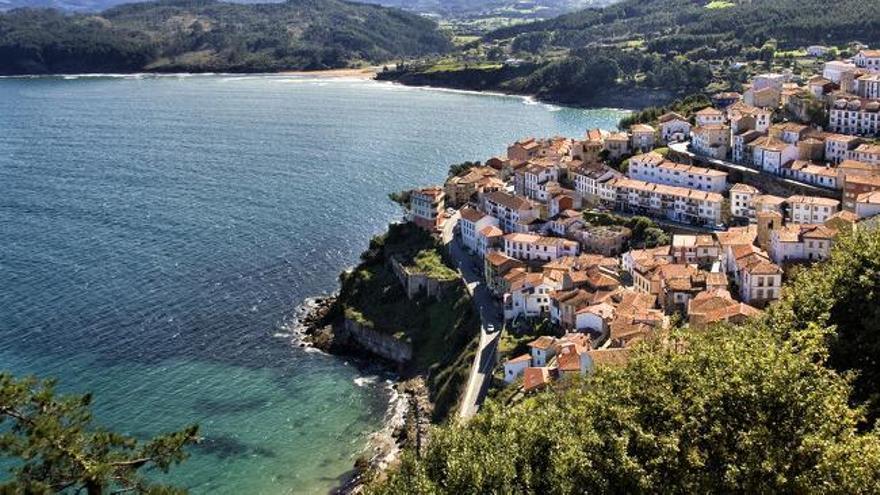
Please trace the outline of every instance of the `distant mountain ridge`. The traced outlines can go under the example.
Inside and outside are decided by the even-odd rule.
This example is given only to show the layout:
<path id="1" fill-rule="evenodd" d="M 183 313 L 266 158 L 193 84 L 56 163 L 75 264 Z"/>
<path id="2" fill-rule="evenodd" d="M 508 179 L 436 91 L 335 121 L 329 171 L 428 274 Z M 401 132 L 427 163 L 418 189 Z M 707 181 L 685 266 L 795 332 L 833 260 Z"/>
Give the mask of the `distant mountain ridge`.
<path id="1" fill-rule="evenodd" d="M 451 49 L 451 42 L 432 20 L 396 9 L 337 0 L 290 0 L 285 3 L 252 5 L 225 3 L 214 0 L 164 0 L 123 5 L 106 10 L 97 15 L 69 14 L 47 9 L 23 9 L 0 14 L 0 74 L 84 73 L 89 72 L 270 72 L 284 70 L 339 68 L 361 63 L 380 63 L 388 60 L 442 53 Z"/>
<path id="2" fill-rule="evenodd" d="M 497 13 L 506 13 L 517 16 L 521 10 L 529 11 L 533 10 L 542 17 L 550 17 L 588 7 L 598 7 L 610 4 L 616 0 L 354 0 L 360 3 L 366 3 L 398 8 L 414 12 L 434 14 L 446 17 L 467 17 Z M 9 10 L 19 8 L 52 8 L 69 12 L 100 12 L 109 8 L 123 4 L 136 2 L 139 0 L 0 0 L 0 10 Z M 234 3 L 248 4 L 265 3 L 282 3 L 286 0 L 230 0 Z"/>

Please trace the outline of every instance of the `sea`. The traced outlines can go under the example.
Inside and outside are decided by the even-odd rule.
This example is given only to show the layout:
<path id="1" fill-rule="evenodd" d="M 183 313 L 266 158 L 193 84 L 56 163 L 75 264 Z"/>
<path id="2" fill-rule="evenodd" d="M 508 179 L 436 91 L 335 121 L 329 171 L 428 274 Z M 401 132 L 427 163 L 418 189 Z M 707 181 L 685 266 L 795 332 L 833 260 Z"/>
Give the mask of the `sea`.
<path id="1" fill-rule="evenodd" d="M 293 330 L 298 309 L 308 297 L 334 292 L 340 271 L 355 264 L 370 239 L 402 214 L 387 193 L 442 182 L 450 164 L 502 155 L 508 143 L 525 136 L 581 136 L 588 127 L 614 128 L 624 110 L 563 108 L 516 97 L 408 87 L 367 80 L 305 76 L 244 76 L 222 75 L 118 76 L 107 75 L 0 79 L 0 371 L 57 379 L 60 393 L 93 393 L 95 422 L 142 439 L 197 422 L 204 438 L 185 463 L 159 479 L 200 494 L 327 494 L 350 471 L 370 435 L 382 427 L 389 405 L 389 378 L 341 359 L 297 346 Z"/>

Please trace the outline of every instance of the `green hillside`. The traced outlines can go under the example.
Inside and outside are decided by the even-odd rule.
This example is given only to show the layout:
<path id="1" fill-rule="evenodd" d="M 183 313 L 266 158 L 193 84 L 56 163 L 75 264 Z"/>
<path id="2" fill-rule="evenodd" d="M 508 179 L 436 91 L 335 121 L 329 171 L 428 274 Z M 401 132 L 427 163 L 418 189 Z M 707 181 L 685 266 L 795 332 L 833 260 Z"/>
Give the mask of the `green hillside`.
<path id="1" fill-rule="evenodd" d="M 97 15 L 65 14 L 52 10 L 16 10 L 0 15 L 0 74 L 157 71 L 266 72 L 283 70 L 337 68 L 363 63 L 380 63 L 393 58 L 422 56 L 446 52 L 452 44 L 432 20 L 398 10 L 337 0 L 291 0 L 282 4 L 234 4 L 208 0 L 180 0 L 130 4 L 112 8 Z"/>

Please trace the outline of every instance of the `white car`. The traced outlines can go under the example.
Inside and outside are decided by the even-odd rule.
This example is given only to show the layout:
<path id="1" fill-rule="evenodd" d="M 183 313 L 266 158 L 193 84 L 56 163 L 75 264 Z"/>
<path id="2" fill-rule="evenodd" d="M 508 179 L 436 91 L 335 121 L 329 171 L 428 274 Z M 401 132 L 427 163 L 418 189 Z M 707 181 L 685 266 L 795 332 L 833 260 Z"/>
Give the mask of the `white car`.
<path id="1" fill-rule="evenodd" d="M 486 332 L 490 334 L 493 333 L 495 333 L 495 329 L 494 325 L 490 324 L 486 326 Z"/>

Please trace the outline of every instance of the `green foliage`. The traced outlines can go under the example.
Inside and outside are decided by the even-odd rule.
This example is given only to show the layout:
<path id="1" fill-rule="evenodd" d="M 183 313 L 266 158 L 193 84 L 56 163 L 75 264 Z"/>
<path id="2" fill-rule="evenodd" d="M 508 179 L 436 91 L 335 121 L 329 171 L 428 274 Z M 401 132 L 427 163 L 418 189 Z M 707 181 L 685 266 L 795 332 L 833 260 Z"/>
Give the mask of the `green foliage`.
<path id="1" fill-rule="evenodd" d="M 648 217 L 640 216 L 626 217 L 604 212 L 585 211 L 584 214 L 584 219 L 593 225 L 602 226 L 623 226 L 631 230 L 632 236 L 629 242 L 630 246 L 637 248 L 652 248 L 664 245 L 668 245 L 671 241 L 669 236 L 658 224 Z"/>
<path id="2" fill-rule="evenodd" d="M 860 231 L 839 238 L 829 260 L 812 269 L 799 271 L 794 278 L 791 289 L 783 291 L 781 302 L 770 310 L 773 319 L 781 323 L 776 330 L 786 337 L 796 337 L 785 332 L 806 327 L 809 322 L 816 322 L 821 325 L 834 325 L 836 332 L 829 335 L 830 365 L 840 371 L 857 371 L 854 381 L 853 400 L 859 403 L 866 402 L 870 419 L 880 418 L 880 363 L 876 360 L 880 353 L 880 234 L 876 231 Z"/>
<path id="3" fill-rule="evenodd" d="M 449 167 L 448 173 L 448 177 L 452 177 L 461 175 L 468 171 L 472 168 L 481 166 L 481 161 L 466 161 L 459 164 L 454 164 Z"/>
<path id="4" fill-rule="evenodd" d="M 559 387 L 506 408 L 490 403 L 468 424 L 439 428 L 421 459 L 408 453 L 385 482 L 368 487 L 371 493 L 678 493 L 876 493 L 880 483 L 880 429 L 867 423 L 862 409 L 850 406 L 852 382 L 836 369 L 860 369 L 862 376 L 855 378 L 856 396 L 868 387 L 877 392 L 877 370 L 880 279 L 880 238 L 875 230 L 841 238 L 829 261 L 803 271 L 784 287 L 783 298 L 764 316 L 739 326 L 721 325 L 706 331 L 671 330 L 664 338 L 645 342 L 632 351 L 630 362 L 624 368 L 602 368 L 581 382 L 563 382 Z"/>
<path id="5" fill-rule="evenodd" d="M 595 90 L 597 88 L 613 85 L 621 72 L 617 63 L 612 59 L 605 57 L 590 57 L 570 56 L 563 59 L 547 63 L 532 73 L 528 77 L 515 80 L 510 82 L 511 86 L 519 91 L 540 95 L 566 96 Z"/>
<path id="6" fill-rule="evenodd" d="M 398 192 L 393 192 L 388 194 L 388 198 L 392 201 L 405 208 L 409 206 L 412 190 L 405 190 Z"/>
<path id="7" fill-rule="evenodd" d="M 621 129 L 626 129 L 635 124 L 641 123 L 650 124 L 656 124 L 661 116 L 670 112 L 674 112 L 686 117 L 694 112 L 712 104 L 711 100 L 706 96 L 702 94 L 692 94 L 680 100 L 676 100 L 666 106 L 658 107 L 649 107 L 637 112 L 633 112 L 622 119 L 617 126 Z"/>
<path id="8" fill-rule="evenodd" d="M 52 10 L 16 10 L 0 15 L 0 74 L 81 72 L 180 71 L 267 72 L 283 70 L 337 68 L 363 62 L 378 63 L 394 58 L 420 56 L 448 51 L 452 46 L 447 36 L 438 31 L 436 23 L 417 15 L 371 5 L 363 5 L 337 0 L 294 0 L 277 4 L 245 5 L 206 0 L 174 0 L 123 5 L 104 11 L 98 16 L 64 15 Z"/>
<path id="9" fill-rule="evenodd" d="M 152 483 L 142 475 L 143 471 L 153 469 L 165 472 L 187 458 L 185 447 L 197 441 L 198 427 L 191 426 L 181 431 L 160 436 L 146 442 L 93 426 L 90 408 L 92 396 L 58 396 L 55 392 L 55 381 L 39 381 L 34 378 L 18 379 L 6 373 L 0 373 L 0 454 L 11 462 L 10 477 L 0 484 L 0 493 L 78 493 L 82 491 L 91 495 L 122 491 L 141 493 L 183 493 L 184 491 L 168 486 Z"/>

